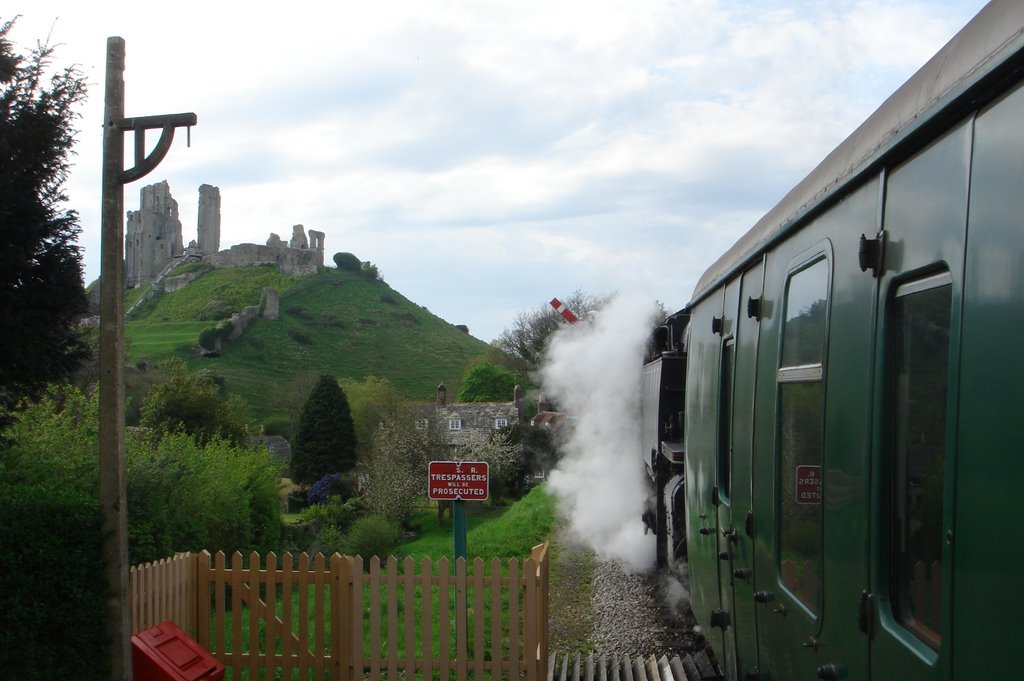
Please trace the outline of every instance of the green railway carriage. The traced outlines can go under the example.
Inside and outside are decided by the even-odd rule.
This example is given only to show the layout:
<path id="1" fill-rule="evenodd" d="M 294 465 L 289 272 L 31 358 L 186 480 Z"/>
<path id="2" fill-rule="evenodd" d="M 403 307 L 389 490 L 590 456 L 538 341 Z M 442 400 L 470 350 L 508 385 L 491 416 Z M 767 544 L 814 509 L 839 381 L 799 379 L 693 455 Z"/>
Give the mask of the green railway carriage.
<path id="1" fill-rule="evenodd" d="M 703 276 L 690 303 L 655 335 L 655 356 L 645 370 L 645 460 L 655 485 L 660 561 L 687 561 L 693 610 L 727 678 L 740 680 L 887 679 L 934 681 L 1023 678 L 1020 645 L 1024 637 L 1024 533 L 1021 524 L 1024 472 L 1024 1 L 992 2 Z"/>

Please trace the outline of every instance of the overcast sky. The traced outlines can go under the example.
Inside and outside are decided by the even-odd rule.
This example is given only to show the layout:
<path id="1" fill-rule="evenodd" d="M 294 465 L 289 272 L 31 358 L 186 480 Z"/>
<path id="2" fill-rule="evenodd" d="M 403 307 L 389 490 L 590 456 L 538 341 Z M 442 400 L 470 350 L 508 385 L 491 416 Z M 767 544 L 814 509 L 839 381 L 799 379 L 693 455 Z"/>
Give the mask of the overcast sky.
<path id="1" fill-rule="evenodd" d="M 14 0 L 0 19 L 21 14 L 12 37 L 23 51 L 49 35 L 58 65 L 78 64 L 90 86 L 69 186 L 70 207 L 79 211 L 87 281 L 99 276 L 101 135 L 106 38 L 126 39 L 126 116 L 196 112 L 189 149 L 182 130 L 161 166 L 125 190 L 126 210 L 137 209 L 142 186 L 166 179 L 179 205 L 185 243 L 195 237 L 199 184 L 213 184 L 222 190 L 222 249 L 241 242 L 264 243 L 272 231 L 287 239 L 294 224 L 326 232 L 326 259 L 344 250 L 375 263 L 390 286 L 454 324 L 467 324 L 473 335 L 488 342 L 509 326 L 515 313 L 579 289 L 592 294 L 638 293 L 677 309 L 687 302 L 701 272 L 981 9 L 983 0 L 623 0 L 470 0 L 355 3 L 289 1 L 271 12 L 257 3 Z"/>

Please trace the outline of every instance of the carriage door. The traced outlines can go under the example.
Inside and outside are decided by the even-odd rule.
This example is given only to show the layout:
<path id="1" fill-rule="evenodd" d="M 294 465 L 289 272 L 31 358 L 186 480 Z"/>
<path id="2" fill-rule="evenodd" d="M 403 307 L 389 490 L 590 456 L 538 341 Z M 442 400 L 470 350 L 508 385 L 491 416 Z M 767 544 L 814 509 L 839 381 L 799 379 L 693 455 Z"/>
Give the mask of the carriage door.
<path id="1" fill-rule="evenodd" d="M 718 381 L 718 423 L 716 443 L 716 471 L 712 499 L 716 509 L 718 528 L 721 534 L 718 538 L 718 563 L 720 600 L 721 608 L 712 614 L 711 624 L 722 629 L 724 651 L 723 670 L 727 679 L 738 679 L 736 620 L 733 593 L 733 573 L 737 537 L 733 504 L 734 383 L 735 378 L 737 316 L 740 281 L 736 278 L 726 286 L 723 316 L 716 321 L 715 331 L 721 338 L 721 348 Z"/>
<path id="2" fill-rule="evenodd" d="M 758 670 L 754 597 L 752 481 L 752 455 L 759 307 L 763 285 L 763 266 L 759 264 L 743 273 L 742 279 L 727 286 L 725 316 L 736 320 L 728 325 L 734 333 L 723 338 L 719 448 L 719 483 L 720 489 L 719 526 L 722 532 L 721 601 L 729 614 L 726 643 L 732 645 L 731 656 L 737 679 L 745 679 Z"/>
<path id="3" fill-rule="evenodd" d="M 970 124 L 959 127 L 889 174 L 883 221 L 885 235 L 879 280 L 879 321 L 876 334 L 876 424 L 872 458 L 872 487 L 871 592 L 864 598 L 875 607 L 865 609 L 865 619 L 871 611 L 871 673 L 873 679 L 950 680 L 953 576 L 953 474 L 955 453 L 958 337 L 971 136 Z"/>

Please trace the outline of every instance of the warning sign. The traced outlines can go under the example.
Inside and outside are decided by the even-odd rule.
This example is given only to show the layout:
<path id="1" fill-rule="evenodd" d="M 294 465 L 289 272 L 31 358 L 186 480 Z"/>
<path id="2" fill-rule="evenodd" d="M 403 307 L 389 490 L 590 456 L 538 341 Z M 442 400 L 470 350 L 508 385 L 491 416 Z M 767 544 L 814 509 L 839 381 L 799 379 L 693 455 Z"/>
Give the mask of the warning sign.
<path id="1" fill-rule="evenodd" d="M 434 500 L 486 500 L 489 495 L 489 465 L 485 462 L 431 461 L 429 465 L 428 484 L 428 498 Z"/>
<path id="2" fill-rule="evenodd" d="M 822 499 L 821 470 L 821 466 L 813 465 L 801 465 L 796 467 L 796 502 L 799 504 L 806 504 L 811 505 L 820 504 Z"/>

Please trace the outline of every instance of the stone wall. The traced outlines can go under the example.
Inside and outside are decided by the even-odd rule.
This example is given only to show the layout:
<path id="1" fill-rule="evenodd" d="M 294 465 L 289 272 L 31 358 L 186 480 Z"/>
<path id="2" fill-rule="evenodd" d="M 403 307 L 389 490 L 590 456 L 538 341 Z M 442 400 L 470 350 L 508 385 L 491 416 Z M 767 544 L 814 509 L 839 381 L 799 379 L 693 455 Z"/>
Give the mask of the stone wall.
<path id="1" fill-rule="evenodd" d="M 276 245 L 238 244 L 213 255 L 204 257 L 204 262 L 219 268 L 232 268 L 256 265 L 274 265 L 281 273 L 292 276 L 304 276 L 316 273 L 318 268 L 322 263 L 323 254 L 308 249 L 302 250 Z"/>

